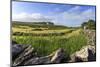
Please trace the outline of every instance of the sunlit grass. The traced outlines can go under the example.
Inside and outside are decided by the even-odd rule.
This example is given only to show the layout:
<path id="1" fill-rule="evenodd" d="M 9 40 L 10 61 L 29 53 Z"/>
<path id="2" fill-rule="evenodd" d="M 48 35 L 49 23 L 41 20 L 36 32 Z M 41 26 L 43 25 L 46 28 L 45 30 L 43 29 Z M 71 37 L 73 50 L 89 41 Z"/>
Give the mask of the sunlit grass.
<path id="1" fill-rule="evenodd" d="M 15 40 L 20 44 L 29 44 L 33 46 L 37 52 L 38 56 L 45 56 L 51 53 L 59 48 L 63 48 L 65 51 L 67 56 L 68 55 L 69 55 L 78 50 L 82 48 L 82 46 L 86 45 L 87 44 L 87 40 L 85 35 L 83 34 L 81 29 L 77 29 L 79 30 L 76 30 L 67 34 L 67 32 L 65 35 L 59 36 L 31 36 L 33 35 L 27 36 L 24 35 L 20 36 L 14 36 L 12 37 L 14 41 Z M 46 33 L 45 31 L 44 33 Z"/>

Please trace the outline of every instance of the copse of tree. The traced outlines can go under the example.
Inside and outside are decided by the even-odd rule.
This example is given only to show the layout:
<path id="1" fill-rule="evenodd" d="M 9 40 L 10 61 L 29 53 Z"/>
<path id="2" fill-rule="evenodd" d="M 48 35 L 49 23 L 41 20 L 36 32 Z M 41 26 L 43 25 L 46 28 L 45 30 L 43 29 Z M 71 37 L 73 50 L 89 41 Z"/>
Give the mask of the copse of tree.
<path id="1" fill-rule="evenodd" d="M 96 29 L 96 22 L 94 20 L 90 20 L 81 24 L 82 28 L 86 27 L 88 29 Z"/>

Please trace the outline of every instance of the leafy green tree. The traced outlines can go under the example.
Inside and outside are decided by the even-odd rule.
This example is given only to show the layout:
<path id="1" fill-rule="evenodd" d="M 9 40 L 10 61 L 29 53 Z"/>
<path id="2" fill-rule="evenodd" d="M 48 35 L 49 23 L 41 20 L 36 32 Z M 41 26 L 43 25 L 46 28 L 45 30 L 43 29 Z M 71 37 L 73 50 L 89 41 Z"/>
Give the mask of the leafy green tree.
<path id="1" fill-rule="evenodd" d="M 96 29 L 96 22 L 94 20 L 90 20 L 81 24 L 81 25 L 83 29 L 85 25 L 88 29 Z"/>
<path id="2" fill-rule="evenodd" d="M 94 20 L 89 20 L 87 24 L 89 29 L 96 29 L 96 25 Z"/>
<path id="3" fill-rule="evenodd" d="M 84 22 L 81 24 L 82 28 L 87 25 L 87 22 Z"/>

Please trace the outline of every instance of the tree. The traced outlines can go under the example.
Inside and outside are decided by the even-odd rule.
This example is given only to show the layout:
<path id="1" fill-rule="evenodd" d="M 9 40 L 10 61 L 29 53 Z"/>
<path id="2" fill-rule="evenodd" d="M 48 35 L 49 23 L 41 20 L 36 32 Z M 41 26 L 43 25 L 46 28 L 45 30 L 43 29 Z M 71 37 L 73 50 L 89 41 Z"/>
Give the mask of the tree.
<path id="1" fill-rule="evenodd" d="M 87 22 L 82 23 L 81 27 L 82 25 L 82 29 L 85 25 L 88 29 L 96 29 L 96 24 L 94 20 L 90 20 Z"/>
<path id="2" fill-rule="evenodd" d="M 81 24 L 82 28 L 87 25 L 87 22 L 84 22 Z"/>

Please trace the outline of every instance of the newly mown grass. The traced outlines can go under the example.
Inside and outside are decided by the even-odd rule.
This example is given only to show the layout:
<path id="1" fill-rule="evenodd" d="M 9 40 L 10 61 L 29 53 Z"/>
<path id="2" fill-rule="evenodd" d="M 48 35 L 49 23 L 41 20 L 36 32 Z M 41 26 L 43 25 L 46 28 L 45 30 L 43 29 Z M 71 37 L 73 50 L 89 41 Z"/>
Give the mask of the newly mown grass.
<path id="1" fill-rule="evenodd" d="M 77 29 L 79 30 L 75 30 L 67 34 L 66 32 L 66 34 L 61 36 L 62 35 L 56 36 L 51 35 L 53 36 L 37 36 L 27 35 L 29 36 L 22 35 L 20 36 L 16 35 L 12 37 L 13 39 L 14 40 L 18 42 L 20 44 L 28 44 L 32 45 L 35 49 L 37 53 L 38 56 L 44 56 L 48 55 L 53 52 L 59 48 L 63 48 L 65 50 L 66 54 L 66 56 L 71 54 L 81 49 L 83 45 L 84 46 L 87 45 L 87 39 L 85 35 L 82 30 L 83 29 Z"/>

